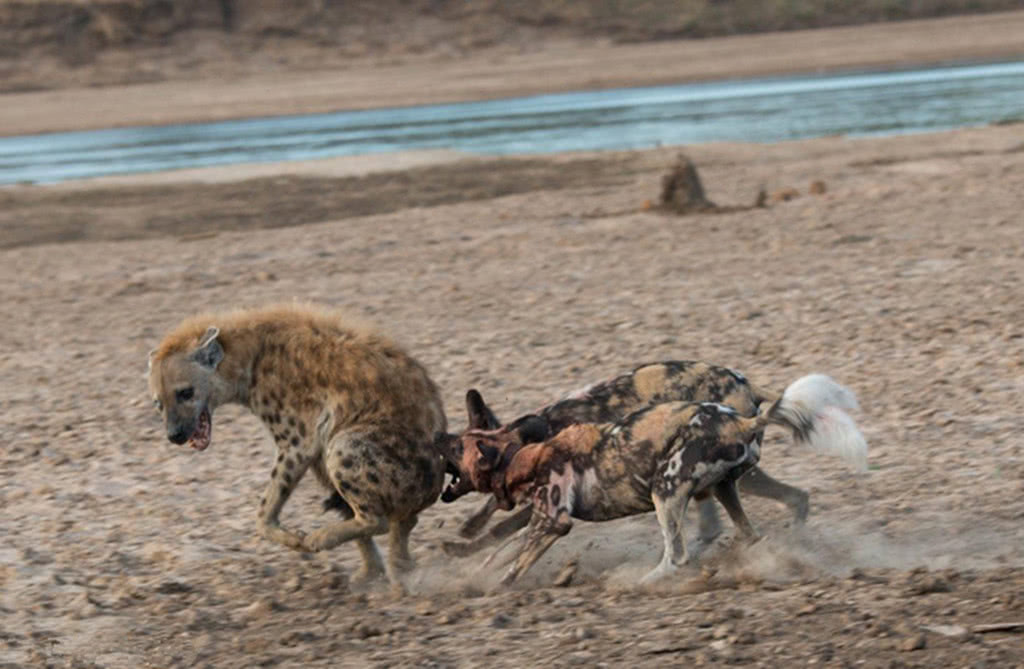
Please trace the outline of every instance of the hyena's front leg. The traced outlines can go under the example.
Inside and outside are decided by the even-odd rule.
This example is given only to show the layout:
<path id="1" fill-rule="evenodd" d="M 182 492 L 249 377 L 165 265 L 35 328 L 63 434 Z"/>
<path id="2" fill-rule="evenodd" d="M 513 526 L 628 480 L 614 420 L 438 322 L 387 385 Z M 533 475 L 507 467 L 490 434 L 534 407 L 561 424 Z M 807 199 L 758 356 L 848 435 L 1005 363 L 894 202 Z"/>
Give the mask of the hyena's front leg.
<path id="1" fill-rule="evenodd" d="M 260 517 L 263 536 L 269 540 L 295 550 L 305 550 L 304 535 L 300 532 L 287 530 L 279 526 L 279 515 L 296 485 L 310 465 L 311 457 L 295 450 L 289 451 L 281 450 L 260 504 Z"/>

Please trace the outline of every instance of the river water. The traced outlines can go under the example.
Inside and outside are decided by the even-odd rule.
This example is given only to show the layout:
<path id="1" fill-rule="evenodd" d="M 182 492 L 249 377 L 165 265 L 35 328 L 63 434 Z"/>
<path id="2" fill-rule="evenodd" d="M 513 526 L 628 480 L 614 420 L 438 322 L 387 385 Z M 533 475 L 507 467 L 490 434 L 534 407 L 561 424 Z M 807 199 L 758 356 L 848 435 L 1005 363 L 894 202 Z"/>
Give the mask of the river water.
<path id="1" fill-rule="evenodd" d="M 101 176 L 240 163 L 301 160 L 370 153 L 442 148 L 482 154 L 540 153 L 579 150 L 626 149 L 717 141 L 767 142 L 830 135 L 858 136 L 929 131 L 1024 119 L 1024 61 L 898 71 L 791 77 L 579 92 L 477 102 L 164 126 L 138 127 L 0 138 L 0 184 L 53 182 Z"/>

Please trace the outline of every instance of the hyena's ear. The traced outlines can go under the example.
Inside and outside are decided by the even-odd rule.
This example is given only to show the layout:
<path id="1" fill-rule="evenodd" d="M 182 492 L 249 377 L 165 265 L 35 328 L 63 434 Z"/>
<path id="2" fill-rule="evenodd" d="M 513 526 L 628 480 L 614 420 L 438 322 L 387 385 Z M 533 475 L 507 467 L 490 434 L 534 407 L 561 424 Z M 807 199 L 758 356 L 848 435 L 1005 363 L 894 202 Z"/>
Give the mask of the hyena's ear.
<path id="1" fill-rule="evenodd" d="M 218 339 L 219 329 L 211 325 L 201 338 L 198 347 L 192 355 L 193 359 L 201 365 L 210 369 L 215 369 L 223 359 L 224 355 L 223 349 Z"/>
<path id="2" fill-rule="evenodd" d="M 515 428 L 520 440 L 521 444 L 528 444 L 546 441 L 550 435 L 550 426 L 547 420 L 540 416 L 534 415 L 530 415 L 517 422 Z"/>
<path id="3" fill-rule="evenodd" d="M 466 395 L 466 404 L 469 421 L 469 425 L 468 429 L 487 430 L 492 430 L 501 427 L 501 423 L 484 401 L 480 393 L 475 389 L 470 389 Z"/>
<path id="4" fill-rule="evenodd" d="M 150 350 L 148 354 L 147 365 L 147 372 L 151 372 L 153 364 L 153 361 L 158 349 L 154 348 L 154 349 Z"/>

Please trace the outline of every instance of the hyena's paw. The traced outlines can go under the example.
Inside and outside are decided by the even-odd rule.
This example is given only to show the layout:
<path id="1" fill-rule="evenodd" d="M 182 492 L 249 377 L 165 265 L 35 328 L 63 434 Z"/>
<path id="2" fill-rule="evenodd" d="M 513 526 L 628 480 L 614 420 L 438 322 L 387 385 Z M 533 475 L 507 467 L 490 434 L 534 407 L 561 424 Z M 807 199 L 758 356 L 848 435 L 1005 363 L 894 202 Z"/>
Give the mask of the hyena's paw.
<path id="1" fill-rule="evenodd" d="M 378 580 L 386 575 L 383 567 L 376 565 L 368 565 L 364 564 L 356 573 L 351 576 L 350 581 L 353 585 L 360 586 L 366 585 Z"/>
<path id="2" fill-rule="evenodd" d="M 328 542 L 329 534 L 326 530 L 329 528 L 322 528 L 312 532 L 304 538 L 302 550 L 313 553 L 320 552 L 334 546 Z"/>
<path id="3" fill-rule="evenodd" d="M 291 549 L 301 551 L 309 551 L 306 547 L 306 537 L 304 533 L 300 531 L 290 531 L 275 525 L 264 525 L 262 529 L 262 533 L 265 538 L 273 542 Z"/>
<path id="4" fill-rule="evenodd" d="M 670 561 L 663 561 L 639 580 L 640 585 L 650 585 L 674 576 L 680 571 L 681 567 L 689 562 L 688 558 L 684 558 L 679 564 L 675 564 Z"/>

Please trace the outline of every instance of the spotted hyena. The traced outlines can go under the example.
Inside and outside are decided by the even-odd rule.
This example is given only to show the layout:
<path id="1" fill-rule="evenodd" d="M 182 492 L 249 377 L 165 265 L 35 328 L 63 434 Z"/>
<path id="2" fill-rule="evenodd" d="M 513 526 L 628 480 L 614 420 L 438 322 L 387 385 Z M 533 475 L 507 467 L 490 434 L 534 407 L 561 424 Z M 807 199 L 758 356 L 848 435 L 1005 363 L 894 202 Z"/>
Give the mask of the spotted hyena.
<path id="1" fill-rule="evenodd" d="M 700 361 L 665 361 L 641 365 L 630 372 L 576 391 L 556 402 L 503 426 L 476 390 L 470 390 L 466 397 L 469 426 L 460 436 L 448 435 L 447 442 L 451 462 L 448 468 L 453 478 L 441 498 L 448 503 L 471 491 L 490 492 L 488 480 L 473 480 L 474 461 L 487 449 L 497 449 L 506 460 L 525 444 L 543 441 L 572 424 L 613 422 L 640 408 L 669 401 L 702 401 L 722 403 L 732 407 L 743 416 L 755 416 L 761 403 L 778 399 L 778 394 L 750 383 L 746 377 L 732 369 Z M 807 518 L 809 500 L 807 492 L 775 480 L 755 465 L 738 485 L 743 493 L 772 499 L 787 504 L 799 524 Z M 468 555 L 524 526 L 529 520 L 530 510 L 526 508 L 495 526 L 487 535 L 468 543 L 446 542 L 443 548 L 452 555 Z M 721 530 L 714 502 L 706 498 L 700 501 L 700 538 L 706 542 L 712 540 Z M 482 529 L 497 507 L 492 497 L 459 531 L 465 537 L 472 537 Z"/>
<path id="2" fill-rule="evenodd" d="M 757 535 L 742 509 L 735 483 L 759 461 L 762 432 L 769 423 L 790 428 L 796 440 L 816 450 L 841 456 L 863 468 L 868 447 L 854 422 L 842 409 L 856 407 L 854 394 L 825 375 L 815 374 L 798 379 L 763 413 L 745 418 L 730 406 L 716 403 L 669 402 L 646 407 L 614 423 L 582 423 L 569 426 L 543 442 L 525 445 L 509 457 L 496 450 L 486 449 L 473 464 L 473 477 L 486 480 L 501 508 L 511 509 L 518 503 L 529 503 L 531 514 L 524 544 L 502 583 L 516 580 L 559 538 L 570 531 L 573 518 L 601 522 L 655 510 L 663 534 L 664 550 L 660 564 L 643 579 L 649 582 L 671 573 L 687 561 L 684 527 L 685 510 L 690 499 L 714 496 L 726 509 L 738 531 L 747 539 Z"/>
<path id="3" fill-rule="evenodd" d="M 445 464 L 432 440 L 447 429 L 440 393 L 422 365 L 383 334 L 351 322 L 329 310 L 303 306 L 280 306 L 191 317 L 170 332 L 150 355 L 149 387 L 156 407 L 164 417 L 169 441 L 203 451 L 210 445 L 214 411 L 223 404 L 236 403 L 248 407 L 268 428 L 277 446 L 277 458 L 258 510 L 264 537 L 299 551 L 321 551 L 351 540 L 356 542 L 364 560 L 363 577 L 373 577 L 386 571 L 372 537 L 389 533 L 388 577 L 397 585 L 399 572 L 412 566 L 407 542 L 419 512 L 436 501 L 443 484 Z M 345 517 L 307 535 L 279 526 L 278 517 L 294 488 L 307 470 L 312 470 L 318 481 L 338 494 Z"/>

